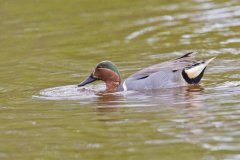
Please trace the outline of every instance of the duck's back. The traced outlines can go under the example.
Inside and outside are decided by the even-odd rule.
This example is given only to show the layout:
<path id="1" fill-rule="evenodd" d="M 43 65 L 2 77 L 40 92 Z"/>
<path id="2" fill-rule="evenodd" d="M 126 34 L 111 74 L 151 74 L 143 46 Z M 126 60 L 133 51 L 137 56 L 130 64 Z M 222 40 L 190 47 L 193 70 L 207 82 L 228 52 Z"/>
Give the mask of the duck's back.
<path id="1" fill-rule="evenodd" d="M 141 90 L 150 89 L 171 88 L 176 87 L 185 86 L 189 84 L 194 84 L 198 83 L 201 79 L 203 75 L 205 69 L 207 65 L 210 61 L 196 61 L 192 59 L 192 53 L 194 52 L 190 52 L 179 58 L 169 61 L 157 64 L 144 69 L 137 72 L 129 77 L 122 83 L 121 87 L 125 90 Z M 197 77 L 188 77 L 188 74 L 192 74 L 192 72 L 197 72 L 196 74 L 194 73 Z"/>

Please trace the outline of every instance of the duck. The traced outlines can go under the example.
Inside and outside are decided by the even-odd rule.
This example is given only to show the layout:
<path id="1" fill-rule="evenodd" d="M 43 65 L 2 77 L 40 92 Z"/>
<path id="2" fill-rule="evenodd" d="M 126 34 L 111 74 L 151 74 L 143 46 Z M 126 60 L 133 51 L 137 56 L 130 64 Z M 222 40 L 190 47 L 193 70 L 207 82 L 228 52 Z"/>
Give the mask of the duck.
<path id="1" fill-rule="evenodd" d="M 110 61 L 103 61 L 97 64 L 89 76 L 77 86 L 82 87 L 88 84 L 98 80 L 105 82 L 106 86 L 106 91 L 112 92 L 119 91 L 128 91 L 133 90 L 137 91 L 146 90 L 150 90 L 166 88 L 172 88 L 199 84 L 202 78 L 207 66 L 215 57 L 205 60 L 194 60 L 193 55 L 197 52 L 188 52 L 182 56 L 175 59 L 153 65 L 149 67 L 143 69 L 129 76 L 126 80 L 122 81 L 121 80 L 120 74 L 115 64 Z"/>

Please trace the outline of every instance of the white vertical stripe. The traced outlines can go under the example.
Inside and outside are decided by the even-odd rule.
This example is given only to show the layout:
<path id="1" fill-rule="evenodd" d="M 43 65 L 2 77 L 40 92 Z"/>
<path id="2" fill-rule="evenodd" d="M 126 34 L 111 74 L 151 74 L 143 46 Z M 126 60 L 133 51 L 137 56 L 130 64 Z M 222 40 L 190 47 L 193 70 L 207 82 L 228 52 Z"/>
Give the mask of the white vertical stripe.
<path id="1" fill-rule="evenodd" d="M 125 83 L 125 82 L 124 80 L 123 87 L 124 91 L 127 91 L 127 87 Z"/>

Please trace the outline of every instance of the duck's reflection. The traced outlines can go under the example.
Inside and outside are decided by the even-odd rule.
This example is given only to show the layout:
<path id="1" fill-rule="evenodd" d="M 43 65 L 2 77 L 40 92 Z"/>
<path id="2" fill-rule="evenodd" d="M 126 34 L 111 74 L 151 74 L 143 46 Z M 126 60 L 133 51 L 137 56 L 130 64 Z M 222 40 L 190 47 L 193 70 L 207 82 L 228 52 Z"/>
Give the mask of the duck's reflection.
<path id="1" fill-rule="evenodd" d="M 165 89 L 154 90 L 142 92 L 140 93 L 142 96 L 143 98 L 144 96 L 148 99 L 146 100 L 148 105 L 152 106 L 153 109 L 158 110 L 167 107 L 191 107 L 198 106 L 199 101 L 197 99 L 198 96 L 202 94 L 203 88 L 199 85 L 192 85 L 194 86 L 181 87 L 177 88 Z"/>
<path id="2" fill-rule="evenodd" d="M 99 92 L 95 95 L 98 95 L 98 97 L 96 101 L 97 107 L 96 106 L 96 111 L 99 116 L 99 121 L 105 121 L 103 122 L 110 121 L 117 121 L 121 119 L 119 115 L 119 107 L 121 107 L 121 104 L 124 103 L 124 97 L 121 95 L 120 95 L 113 93 L 101 92 Z"/>
<path id="3" fill-rule="evenodd" d="M 109 121 L 113 120 L 114 121 L 118 120 L 121 116 L 121 111 L 126 110 L 125 108 L 132 108 L 137 110 L 141 110 L 142 112 L 151 110 L 152 111 L 158 111 L 163 109 L 167 107 L 182 107 L 186 108 L 193 107 L 201 105 L 198 97 L 202 95 L 203 89 L 200 85 L 193 85 L 193 86 L 174 88 L 170 89 L 152 90 L 141 91 L 131 92 L 119 92 L 113 93 L 101 92 L 97 93 L 98 97 L 96 101 L 95 101 L 98 107 L 96 109 L 97 113 L 101 116 L 106 116 L 103 118 L 101 118 L 101 121 Z"/>

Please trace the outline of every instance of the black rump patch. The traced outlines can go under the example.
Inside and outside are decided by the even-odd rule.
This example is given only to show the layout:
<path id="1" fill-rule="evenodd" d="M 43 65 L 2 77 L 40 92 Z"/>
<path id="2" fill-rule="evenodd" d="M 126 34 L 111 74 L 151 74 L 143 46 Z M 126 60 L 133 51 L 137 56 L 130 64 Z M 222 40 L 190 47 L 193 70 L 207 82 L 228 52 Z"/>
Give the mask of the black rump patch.
<path id="1" fill-rule="evenodd" d="M 202 71 L 197 77 L 192 79 L 188 77 L 187 72 L 186 74 L 185 70 L 182 71 L 182 75 L 185 80 L 188 84 L 198 84 L 202 78 L 205 70 L 207 68 L 205 67 Z"/>

